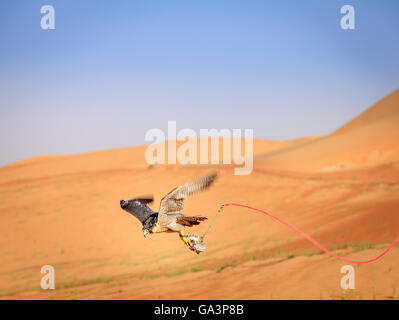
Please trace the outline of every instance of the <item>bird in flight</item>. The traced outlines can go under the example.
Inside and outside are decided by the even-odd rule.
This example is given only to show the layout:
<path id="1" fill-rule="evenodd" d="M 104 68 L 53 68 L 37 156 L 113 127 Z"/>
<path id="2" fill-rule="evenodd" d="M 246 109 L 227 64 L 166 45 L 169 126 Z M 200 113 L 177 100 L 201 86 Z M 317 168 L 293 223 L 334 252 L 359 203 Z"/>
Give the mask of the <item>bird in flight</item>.
<path id="1" fill-rule="evenodd" d="M 207 188 L 212 184 L 216 177 L 216 173 L 212 173 L 175 188 L 162 198 L 160 205 L 159 212 L 155 212 L 148 207 L 149 203 L 153 202 L 153 197 L 146 197 L 136 198 L 129 200 L 121 200 L 120 203 L 121 208 L 134 216 L 141 222 L 143 226 L 142 230 L 145 238 L 149 234 L 153 233 L 170 232 L 178 232 L 181 240 L 188 246 L 190 246 L 189 241 L 183 232 L 185 227 L 191 227 L 200 224 L 201 221 L 207 220 L 207 217 L 197 216 L 186 216 L 181 213 L 172 213 L 183 210 L 185 197 L 186 198 Z"/>

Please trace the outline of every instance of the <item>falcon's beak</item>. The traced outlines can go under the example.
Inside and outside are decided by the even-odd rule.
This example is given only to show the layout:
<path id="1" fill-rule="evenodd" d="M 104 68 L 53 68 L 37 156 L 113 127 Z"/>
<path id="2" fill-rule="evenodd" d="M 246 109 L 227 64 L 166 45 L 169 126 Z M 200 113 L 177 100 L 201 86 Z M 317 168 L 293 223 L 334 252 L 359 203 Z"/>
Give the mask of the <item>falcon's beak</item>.
<path id="1" fill-rule="evenodd" d="M 144 231 L 143 229 L 143 233 L 144 237 L 148 237 L 147 236 L 149 233 L 149 231 L 145 229 Z"/>

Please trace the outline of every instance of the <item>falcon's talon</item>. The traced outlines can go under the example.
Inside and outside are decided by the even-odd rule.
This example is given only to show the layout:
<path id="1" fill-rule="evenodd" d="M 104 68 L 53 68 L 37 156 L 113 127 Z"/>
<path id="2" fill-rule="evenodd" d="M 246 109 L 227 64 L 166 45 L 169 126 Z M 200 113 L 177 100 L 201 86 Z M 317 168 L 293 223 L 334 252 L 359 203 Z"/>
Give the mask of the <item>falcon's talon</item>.
<path id="1" fill-rule="evenodd" d="M 188 240 L 186 236 L 180 235 L 179 235 L 181 239 L 184 243 L 185 245 L 190 246 L 189 240 Z"/>

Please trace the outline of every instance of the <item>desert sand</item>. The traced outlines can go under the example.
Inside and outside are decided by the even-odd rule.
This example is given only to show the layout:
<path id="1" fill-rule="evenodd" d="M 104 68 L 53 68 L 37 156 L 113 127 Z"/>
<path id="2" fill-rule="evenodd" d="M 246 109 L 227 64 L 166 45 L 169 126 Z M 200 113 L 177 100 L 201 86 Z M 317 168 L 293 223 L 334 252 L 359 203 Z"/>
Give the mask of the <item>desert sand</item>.
<path id="1" fill-rule="evenodd" d="M 203 215 L 211 219 L 221 204 L 234 201 L 267 210 L 301 229 L 335 253 L 350 259 L 360 260 L 373 258 L 385 249 L 399 233 L 399 91 L 398 89 L 345 125 L 328 135 L 281 142 L 257 139 L 254 143 L 254 170 L 249 176 L 234 176 L 233 166 L 203 165 L 199 166 L 165 165 L 148 166 L 144 158 L 145 146 L 111 150 L 74 155 L 37 157 L 14 163 L 0 168 L 0 299 L 399 299 L 399 250 L 397 244 L 382 260 L 364 265 L 355 265 L 355 290 L 342 290 L 340 268 L 347 263 L 333 259 L 289 229 L 264 215 L 240 208 L 229 207 L 222 212 L 206 239 L 207 250 L 198 256 L 185 247 L 176 234 L 156 234 L 144 239 L 139 222 L 120 208 L 118 201 L 153 192 L 156 200 L 152 207 L 157 211 L 160 198 L 173 188 L 214 169 L 220 174 L 212 188 L 187 200 L 184 214 Z M 56 290 L 40 289 L 41 265 L 54 265 Z M 209 221 L 187 231 L 202 235 Z"/>

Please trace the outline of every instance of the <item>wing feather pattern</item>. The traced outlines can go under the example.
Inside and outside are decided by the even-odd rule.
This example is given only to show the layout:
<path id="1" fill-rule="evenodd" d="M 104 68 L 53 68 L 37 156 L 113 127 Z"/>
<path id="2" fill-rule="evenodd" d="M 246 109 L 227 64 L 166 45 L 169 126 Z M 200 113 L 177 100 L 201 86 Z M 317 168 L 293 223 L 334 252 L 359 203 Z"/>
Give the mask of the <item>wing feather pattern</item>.
<path id="1" fill-rule="evenodd" d="M 181 186 L 177 187 L 170 191 L 167 195 L 163 197 L 160 203 L 160 207 L 158 216 L 158 220 L 163 221 L 161 220 L 167 218 L 167 213 L 172 212 L 181 211 L 184 207 L 184 199 L 207 188 L 212 184 L 215 179 L 217 175 L 216 173 L 211 173 L 187 183 Z"/>

